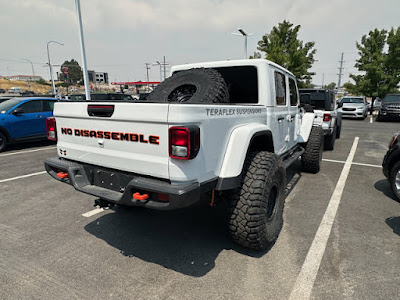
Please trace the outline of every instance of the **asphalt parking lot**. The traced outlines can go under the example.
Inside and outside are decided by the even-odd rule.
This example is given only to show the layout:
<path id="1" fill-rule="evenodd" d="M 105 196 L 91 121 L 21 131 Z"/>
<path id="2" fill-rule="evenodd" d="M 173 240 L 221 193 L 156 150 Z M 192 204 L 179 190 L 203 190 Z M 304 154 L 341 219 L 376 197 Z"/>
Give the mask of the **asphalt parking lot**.
<path id="1" fill-rule="evenodd" d="M 1 200 L 0 231 L 0 299 L 270 299 L 398 299 L 400 292 L 400 203 L 396 201 L 382 172 L 381 165 L 389 141 L 394 132 L 399 131 L 399 123 L 386 122 L 372 123 L 369 116 L 365 121 L 343 120 L 342 137 L 336 142 L 334 151 L 325 151 L 321 172 L 317 175 L 300 173 L 300 164 L 296 163 L 288 171 L 289 184 L 284 215 L 284 227 L 275 245 L 268 251 L 261 253 L 246 250 L 231 242 L 225 231 L 224 207 L 195 207 L 179 211 L 165 212 L 134 208 L 118 208 L 98 212 L 93 206 L 94 197 L 77 192 L 71 186 L 55 181 L 44 172 L 43 160 L 56 155 L 55 145 L 38 143 L 31 146 L 18 145 L 0 154 L 0 188 Z"/>

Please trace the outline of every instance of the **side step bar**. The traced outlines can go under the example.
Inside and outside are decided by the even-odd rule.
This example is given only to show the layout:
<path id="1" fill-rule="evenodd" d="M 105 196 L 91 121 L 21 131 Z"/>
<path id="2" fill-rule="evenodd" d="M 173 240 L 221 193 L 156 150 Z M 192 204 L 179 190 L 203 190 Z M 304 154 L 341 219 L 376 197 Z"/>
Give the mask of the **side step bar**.
<path id="1" fill-rule="evenodd" d="M 298 159 L 305 151 L 306 150 L 302 147 L 298 147 L 298 148 L 294 150 L 294 151 L 287 155 L 283 157 L 282 156 L 283 161 L 283 165 L 285 169 L 286 169 Z"/>

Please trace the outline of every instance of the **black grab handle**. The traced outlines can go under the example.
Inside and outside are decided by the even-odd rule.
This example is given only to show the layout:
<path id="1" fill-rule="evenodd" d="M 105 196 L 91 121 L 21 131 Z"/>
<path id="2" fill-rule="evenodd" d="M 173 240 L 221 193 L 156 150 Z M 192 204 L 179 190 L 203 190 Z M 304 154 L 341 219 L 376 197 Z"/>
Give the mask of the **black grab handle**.
<path id="1" fill-rule="evenodd" d="M 110 117 L 113 115 L 114 109 L 114 105 L 88 105 L 88 114 L 89 116 L 102 117 Z"/>

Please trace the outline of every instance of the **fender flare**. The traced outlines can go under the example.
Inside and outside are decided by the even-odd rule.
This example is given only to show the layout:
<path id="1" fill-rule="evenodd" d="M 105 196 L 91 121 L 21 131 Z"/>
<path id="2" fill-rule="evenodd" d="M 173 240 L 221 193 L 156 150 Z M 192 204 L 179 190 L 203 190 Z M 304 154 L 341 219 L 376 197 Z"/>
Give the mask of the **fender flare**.
<path id="1" fill-rule="evenodd" d="M 235 128 L 232 132 L 227 146 L 216 187 L 216 190 L 228 190 L 239 186 L 244 163 L 248 151 L 253 147 L 258 147 L 256 148 L 274 152 L 272 132 L 268 126 L 263 124 L 248 124 Z"/>
<path id="2" fill-rule="evenodd" d="M 305 113 L 302 118 L 302 121 L 300 129 L 300 134 L 298 135 L 297 142 L 300 143 L 306 143 L 308 140 L 311 130 L 313 126 L 321 126 L 321 124 L 317 124 L 314 122 L 315 118 L 315 114 L 313 113 Z"/>

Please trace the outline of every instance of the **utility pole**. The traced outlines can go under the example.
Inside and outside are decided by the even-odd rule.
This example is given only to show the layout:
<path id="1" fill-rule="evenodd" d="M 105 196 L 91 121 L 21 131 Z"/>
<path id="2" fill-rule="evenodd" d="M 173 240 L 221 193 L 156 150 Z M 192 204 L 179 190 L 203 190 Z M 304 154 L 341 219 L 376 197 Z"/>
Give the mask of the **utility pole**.
<path id="1" fill-rule="evenodd" d="M 146 67 L 147 79 L 147 92 L 151 91 L 150 90 L 149 83 L 149 69 L 151 68 L 151 64 L 149 63 L 145 63 Z"/>
<path id="2" fill-rule="evenodd" d="M 341 78 L 343 74 L 343 62 L 344 64 L 343 58 L 344 54 L 342 51 L 341 56 L 341 60 L 339 61 L 340 63 L 338 78 L 338 91 L 340 90 L 341 84 Z"/>
<path id="3" fill-rule="evenodd" d="M 164 70 L 164 81 L 166 78 L 166 66 L 170 64 L 166 63 L 165 56 L 163 58 L 163 63 L 162 63 Z"/>
<path id="4" fill-rule="evenodd" d="M 324 72 L 322 75 L 322 90 L 324 87 Z"/>
<path id="5" fill-rule="evenodd" d="M 157 62 L 152 64 L 154 66 L 159 65 L 160 69 L 160 82 L 162 82 L 162 65 L 159 61 L 155 61 Z"/>

